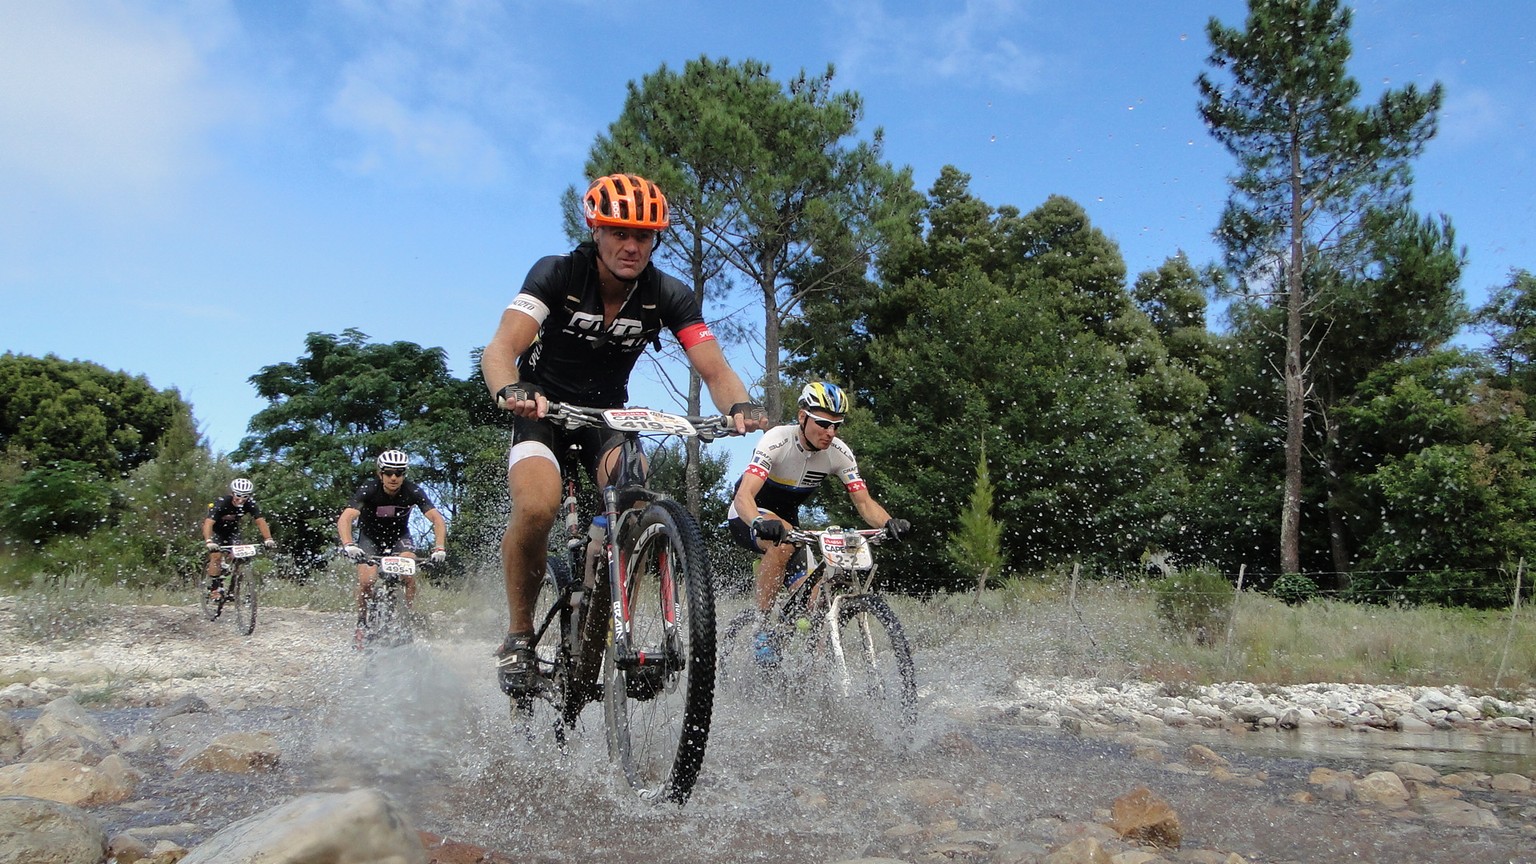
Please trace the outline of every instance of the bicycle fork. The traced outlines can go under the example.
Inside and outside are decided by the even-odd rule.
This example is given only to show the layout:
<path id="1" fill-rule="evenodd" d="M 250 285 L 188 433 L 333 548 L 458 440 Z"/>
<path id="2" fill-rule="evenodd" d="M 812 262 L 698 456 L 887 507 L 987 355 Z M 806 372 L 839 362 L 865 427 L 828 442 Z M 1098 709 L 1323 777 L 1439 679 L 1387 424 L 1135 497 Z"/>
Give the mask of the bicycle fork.
<path id="1" fill-rule="evenodd" d="M 617 490 L 611 486 L 604 489 L 607 523 L 607 552 L 605 556 L 609 580 L 615 666 L 627 672 L 643 669 L 653 669 L 663 674 L 680 671 L 683 666 L 681 654 L 676 648 L 677 622 L 677 602 L 670 549 L 663 545 L 656 553 L 659 557 L 656 566 L 658 585 L 644 587 L 659 594 L 658 614 L 662 627 L 661 642 L 656 645 L 634 646 L 630 585 L 635 575 L 633 569 L 640 562 L 631 557 L 634 549 L 642 547 L 651 535 L 661 530 L 660 526 L 653 525 L 637 536 L 628 549 L 619 541 L 624 529 L 632 531 L 641 511 L 633 509 L 620 510 Z M 621 514 L 625 524 L 620 524 Z"/>

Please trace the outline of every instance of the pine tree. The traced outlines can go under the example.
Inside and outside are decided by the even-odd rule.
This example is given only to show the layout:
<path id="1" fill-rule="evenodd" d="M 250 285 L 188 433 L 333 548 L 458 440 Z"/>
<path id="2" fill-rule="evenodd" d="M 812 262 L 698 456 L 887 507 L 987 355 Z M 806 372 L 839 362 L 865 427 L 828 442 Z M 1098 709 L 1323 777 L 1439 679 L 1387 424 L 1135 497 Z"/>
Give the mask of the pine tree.
<path id="1" fill-rule="evenodd" d="M 990 578 L 998 575 L 1004 562 L 1001 545 L 1002 525 L 993 517 L 993 502 L 994 490 L 987 462 L 985 441 L 983 439 L 978 460 L 976 483 L 971 495 L 968 508 L 960 513 L 958 529 L 949 537 L 948 550 L 949 556 L 959 567 L 972 573 L 976 580 L 978 601 Z"/>
<path id="2" fill-rule="evenodd" d="M 1206 29 L 1213 48 L 1207 62 L 1232 76 L 1222 85 L 1202 72 L 1197 81 L 1202 119 L 1240 164 L 1218 232 L 1229 265 L 1244 290 L 1285 308 L 1282 374 L 1285 408 L 1285 467 L 1280 546 L 1282 572 L 1298 572 L 1304 428 L 1312 376 L 1302 344 L 1316 311 L 1306 278 L 1341 258 L 1347 260 L 1362 239 L 1361 224 L 1371 213 L 1404 205 L 1411 180 L 1408 163 L 1434 134 L 1443 89 L 1437 84 L 1422 94 L 1414 85 L 1383 93 L 1376 105 L 1354 107 L 1361 88 L 1345 71 L 1352 49 L 1347 36 L 1353 16 L 1335 0 L 1251 0 L 1244 30 L 1228 28 L 1212 17 Z"/>

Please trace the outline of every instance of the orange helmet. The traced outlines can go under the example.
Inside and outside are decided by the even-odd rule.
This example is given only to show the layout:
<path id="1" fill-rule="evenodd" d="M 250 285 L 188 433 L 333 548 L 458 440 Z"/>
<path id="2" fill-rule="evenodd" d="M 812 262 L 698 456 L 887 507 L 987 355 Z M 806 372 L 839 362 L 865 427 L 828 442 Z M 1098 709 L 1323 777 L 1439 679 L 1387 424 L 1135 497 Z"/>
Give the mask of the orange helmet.
<path id="1" fill-rule="evenodd" d="M 594 180 L 583 198 L 585 219 L 589 227 L 608 226 L 660 230 L 670 225 L 668 204 L 664 195 L 655 183 L 633 174 L 611 174 Z"/>

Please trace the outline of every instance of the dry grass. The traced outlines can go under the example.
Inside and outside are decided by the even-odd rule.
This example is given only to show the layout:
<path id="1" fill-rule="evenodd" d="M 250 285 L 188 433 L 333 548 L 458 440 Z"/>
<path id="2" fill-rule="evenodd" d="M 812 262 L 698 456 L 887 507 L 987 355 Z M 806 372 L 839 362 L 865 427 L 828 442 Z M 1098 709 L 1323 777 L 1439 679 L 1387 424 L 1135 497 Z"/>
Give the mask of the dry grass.
<path id="1" fill-rule="evenodd" d="M 1237 597 L 1229 632 L 1216 633 L 1209 645 L 1167 631 L 1159 622 L 1154 593 L 1142 584 L 1080 582 L 1073 598 L 1065 576 L 1018 577 L 984 594 L 958 594 L 927 599 L 890 597 L 916 649 L 939 663 L 951 650 L 978 649 L 1010 675 L 1092 677 L 1107 681 L 1154 680 L 1173 688 L 1235 680 L 1277 685 L 1312 682 L 1423 685 L 1459 684 L 1480 692 L 1536 693 L 1536 612 L 1524 607 L 1511 625 L 1510 611 L 1365 606 L 1322 600 L 1291 607 L 1264 595 L 1246 592 Z M 90 629 L 94 615 L 105 606 L 127 604 L 194 604 L 193 587 L 178 591 L 105 586 L 86 591 L 68 580 L 62 584 L 42 584 L 16 593 L 19 619 L 37 624 L 24 638 L 67 638 Z M 263 585 L 263 605 L 343 613 L 352 609 L 352 568 L 337 565 L 306 586 L 269 578 Z M 466 587 L 444 588 L 423 583 L 416 605 L 423 611 L 484 618 L 487 629 L 503 611 L 500 581 L 479 573 Z"/>
<path id="2" fill-rule="evenodd" d="M 1293 607 L 1248 591 L 1237 597 L 1230 632 L 1215 633 L 1211 645 L 1198 645 L 1193 637 L 1170 634 L 1159 622 L 1152 592 L 1136 585 L 1096 583 L 1079 584 L 1073 605 L 1059 579 L 1018 579 L 977 598 L 975 594 L 899 603 L 899 611 L 918 648 L 942 654 L 951 642 L 986 642 L 1011 673 L 1023 675 L 1093 677 L 1108 680 L 1154 680 L 1177 686 L 1237 680 L 1276 685 L 1313 682 L 1424 685 L 1458 684 L 1480 691 L 1536 692 L 1536 613 L 1523 608 L 1511 628 L 1510 611 L 1480 612 L 1459 609 L 1361 606 L 1333 601 L 1316 601 Z"/>

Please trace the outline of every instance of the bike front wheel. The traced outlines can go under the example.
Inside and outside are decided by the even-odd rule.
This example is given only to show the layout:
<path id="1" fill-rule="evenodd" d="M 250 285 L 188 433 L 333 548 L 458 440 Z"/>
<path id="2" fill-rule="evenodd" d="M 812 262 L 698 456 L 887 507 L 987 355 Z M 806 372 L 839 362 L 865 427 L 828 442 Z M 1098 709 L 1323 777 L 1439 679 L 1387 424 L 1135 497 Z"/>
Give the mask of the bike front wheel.
<path id="1" fill-rule="evenodd" d="M 409 608 L 406 604 L 404 585 L 382 585 L 376 580 L 366 606 L 365 619 L 366 641 L 371 644 L 386 648 L 407 644 L 413 640 Z"/>
<path id="2" fill-rule="evenodd" d="M 676 501 L 664 498 L 649 505 L 633 530 L 633 548 L 620 559 L 629 562 L 625 598 L 634 657 L 622 657 L 620 640 L 611 632 L 602 668 L 610 756 L 620 763 L 630 785 L 648 800 L 685 803 L 692 791 L 704 758 L 710 728 L 715 682 L 715 616 L 713 595 L 702 536 L 691 515 Z"/>
<path id="3" fill-rule="evenodd" d="M 895 714 L 904 726 L 916 722 L 917 704 L 915 668 L 909 643 L 899 620 L 884 598 L 874 594 L 842 597 L 839 602 L 836 629 L 830 634 L 828 662 L 834 685 L 846 698 L 861 698 Z"/>
<path id="4" fill-rule="evenodd" d="M 242 635 L 251 635 L 256 625 L 258 597 L 258 580 L 254 572 L 243 566 L 238 565 L 231 571 L 230 584 L 233 597 L 235 617 L 234 622 L 237 631 Z"/>

